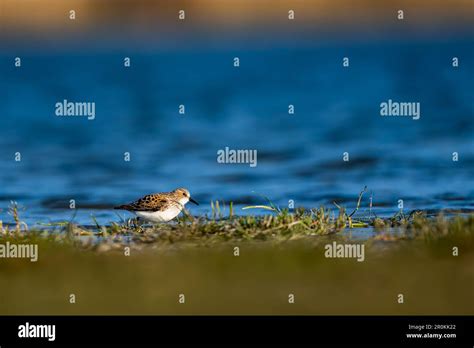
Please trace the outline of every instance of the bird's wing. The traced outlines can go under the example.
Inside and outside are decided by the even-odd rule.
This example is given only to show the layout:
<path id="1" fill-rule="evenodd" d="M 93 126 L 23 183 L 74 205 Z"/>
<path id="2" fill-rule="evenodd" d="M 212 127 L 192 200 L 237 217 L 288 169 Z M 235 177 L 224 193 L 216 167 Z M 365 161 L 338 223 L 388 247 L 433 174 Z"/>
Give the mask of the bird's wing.
<path id="1" fill-rule="evenodd" d="M 120 209 L 132 211 L 158 211 L 166 209 L 173 202 L 159 194 L 151 194 L 145 196 L 141 198 L 136 201 L 129 204 L 116 207 L 116 209 Z"/>

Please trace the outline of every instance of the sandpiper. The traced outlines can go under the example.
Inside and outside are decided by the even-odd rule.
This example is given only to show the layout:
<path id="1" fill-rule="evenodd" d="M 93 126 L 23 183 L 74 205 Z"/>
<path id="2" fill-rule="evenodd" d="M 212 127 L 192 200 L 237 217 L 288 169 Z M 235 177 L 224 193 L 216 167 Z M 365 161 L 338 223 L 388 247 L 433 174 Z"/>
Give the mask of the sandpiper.
<path id="1" fill-rule="evenodd" d="M 114 207 L 114 209 L 126 210 L 134 213 L 145 220 L 156 223 L 159 222 L 166 222 L 171 220 L 177 216 L 184 208 L 185 204 L 190 201 L 195 204 L 200 205 L 193 199 L 192 199 L 188 190 L 184 188 L 179 188 L 169 192 L 150 194 L 143 197 L 132 203 Z"/>

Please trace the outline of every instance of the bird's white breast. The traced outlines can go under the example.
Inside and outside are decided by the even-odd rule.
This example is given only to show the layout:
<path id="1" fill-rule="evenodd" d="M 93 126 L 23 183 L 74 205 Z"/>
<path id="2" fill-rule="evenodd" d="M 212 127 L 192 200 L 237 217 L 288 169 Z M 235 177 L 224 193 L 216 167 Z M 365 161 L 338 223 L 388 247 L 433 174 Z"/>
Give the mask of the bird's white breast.
<path id="1" fill-rule="evenodd" d="M 137 216 L 149 221 L 154 222 L 166 222 L 171 220 L 177 216 L 181 211 L 181 209 L 177 207 L 173 206 L 163 211 L 150 212 L 144 211 L 136 211 L 135 213 Z"/>

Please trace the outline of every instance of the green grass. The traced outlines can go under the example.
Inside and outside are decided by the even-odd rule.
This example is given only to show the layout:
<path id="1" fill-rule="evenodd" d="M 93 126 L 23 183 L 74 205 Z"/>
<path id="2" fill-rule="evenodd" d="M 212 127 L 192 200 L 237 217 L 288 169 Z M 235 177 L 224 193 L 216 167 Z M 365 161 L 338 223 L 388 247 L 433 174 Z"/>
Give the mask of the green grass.
<path id="1" fill-rule="evenodd" d="M 154 225 L 142 225 L 135 218 L 119 223 L 113 222 L 109 225 L 101 225 L 92 215 L 93 227 L 80 226 L 70 221 L 51 224 L 43 224 L 30 228 L 20 220 L 17 203 L 13 202 L 9 210 L 15 221 L 14 225 L 2 225 L 0 220 L 0 235 L 49 236 L 80 245 L 96 245 L 103 243 L 131 241 L 138 244 L 176 244 L 201 245 L 233 241 L 268 241 L 278 243 L 315 236 L 324 236 L 336 234 L 346 231 L 357 233 L 358 229 L 370 230 L 375 234 L 374 238 L 387 240 L 424 238 L 425 239 L 447 238 L 453 234 L 460 238 L 470 237 L 473 232 L 473 215 L 445 218 L 442 214 L 435 218 L 428 218 L 420 211 L 414 211 L 408 214 L 399 211 L 394 216 L 387 218 L 374 217 L 367 219 L 355 220 L 354 215 L 359 208 L 364 190 L 360 193 L 356 208 L 349 215 L 344 208 L 337 205 L 336 211 L 325 208 L 307 210 L 299 208 L 291 212 L 287 209 L 281 209 L 271 203 L 267 206 L 251 206 L 246 209 L 257 209 L 264 207 L 271 209 L 272 213 L 261 215 L 236 216 L 231 202 L 229 206 L 229 214 L 224 216 L 225 203 L 211 202 L 211 216 L 194 217 L 186 211 L 173 222 Z M 91 241 L 84 243 L 88 236 Z"/>
<path id="2" fill-rule="evenodd" d="M 123 247 L 118 244 L 105 252 L 85 250 L 63 240 L 29 236 L 7 237 L 12 242 L 39 242 L 39 260 L 35 264 L 25 260 L 7 259 L 0 262 L 0 285 L 4 299 L 0 304 L 0 313 L 5 314 L 472 314 L 474 310 L 472 294 L 474 290 L 473 274 L 474 254 L 472 237 L 457 240 L 458 223 L 448 228 L 448 235 L 429 239 L 400 240 L 395 243 L 381 240 L 367 240 L 365 261 L 359 263 L 352 259 L 328 259 L 324 257 L 324 244 L 334 241 L 345 242 L 344 237 L 339 235 L 314 236 L 275 244 L 271 241 L 231 241 L 195 246 L 177 243 L 143 243 L 132 246 L 130 256 L 125 256 Z M 398 293 L 404 293 L 405 303 L 399 305 L 396 301 Z M 186 297 L 186 304 L 178 304 L 178 296 L 182 292 Z M 295 294 L 296 304 L 289 304 L 287 299 L 290 293 Z M 460 256 L 452 256 L 453 245 L 459 247 Z M 76 297 L 76 304 L 67 303 L 72 292 Z M 233 256 L 236 245 L 241 256 Z"/>
<path id="3" fill-rule="evenodd" d="M 400 212 L 390 218 L 357 221 L 341 207 L 334 213 L 323 207 L 307 211 L 300 209 L 291 212 L 279 209 L 266 215 L 252 216 L 236 216 L 232 208 L 225 217 L 223 204 L 213 203 L 214 213 L 209 217 L 182 216 L 177 222 L 148 227 L 138 225 L 132 220 L 119 224 L 86 228 L 67 222 L 53 226 L 30 228 L 23 224 L 15 206 L 11 207 L 16 223 L 10 226 L 0 226 L 0 243 L 35 243 L 39 245 L 39 260 L 33 263 L 24 259 L 0 259 L 0 285 L 4 301 L 0 301 L 0 314 L 474 314 L 474 216 L 443 217 L 429 218 L 418 212 L 405 215 Z M 373 236 L 363 241 L 355 241 L 365 245 L 365 262 L 358 262 L 354 259 L 329 259 L 324 256 L 326 244 L 336 241 L 340 243 L 354 243 L 353 238 L 363 225 L 374 230 Z M 177 303 L 180 292 L 186 295 L 186 304 Z M 295 294 L 295 304 L 288 304 L 289 293 Z M 397 304 L 397 295 L 404 294 L 405 303 Z M 76 304 L 68 303 L 71 292 L 76 296 Z M 459 256 L 453 256 L 453 248 L 458 248 Z M 234 255 L 237 246 L 240 256 Z"/>

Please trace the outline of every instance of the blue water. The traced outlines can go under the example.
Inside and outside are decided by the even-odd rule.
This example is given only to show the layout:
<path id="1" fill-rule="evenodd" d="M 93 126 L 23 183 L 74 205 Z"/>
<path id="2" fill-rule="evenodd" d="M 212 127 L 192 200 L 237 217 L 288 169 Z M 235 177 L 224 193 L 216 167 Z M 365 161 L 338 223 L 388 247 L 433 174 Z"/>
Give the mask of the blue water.
<path id="1" fill-rule="evenodd" d="M 42 52 L 22 50 L 22 68 L 13 67 L 14 52 L 0 52 L 0 130 L 0 221 L 12 222 L 7 210 L 12 199 L 25 208 L 20 215 L 31 226 L 37 222 L 60 221 L 73 217 L 68 200 L 76 199 L 75 222 L 89 225 L 93 214 L 102 224 L 120 220 L 111 206 L 129 202 L 145 194 L 187 187 L 200 206 L 189 206 L 192 213 L 198 215 L 209 213 L 211 200 L 234 201 L 240 214 L 242 205 L 266 203 L 258 194 L 269 196 L 274 203 L 286 208 L 289 200 L 307 208 L 338 203 L 353 209 L 360 190 L 366 185 L 373 194 L 374 210 L 378 215 L 390 215 L 397 211 L 398 200 L 403 199 L 405 209 L 452 209 L 467 212 L 474 210 L 474 124 L 474 40 L 470 38 L 456 41 L 387 41 L 348 43 L 280 44 L 265 48 L 239 46 L 238 50 L 223 46 L 144 50 L 138 51 L 97 49 Z M 379 104 L 388 100 L 421 103 L 421 119 L 381 117 Z M 96 119 L 55 116 L 55 104 L 64 100 L 96 102 Z M 219 164 L 216 160 L 218 150 L 227 146 L 233 149 L 257 149 L 258 164 L 254 169 L 247 164 Z M 123 68 L 123 56 L 132 57 L 130 68 Z M 350 56 L 350 68 L 342 68 L 343 56 Z M 452 56 L 460 57 L 459 68 L 451 67 Z M 240 68 L 233 68 L 233 57 L 240 57 Z M 295 115 L 288 115 L 288 104 L 295 104 Z M 349 152 L 350 162 L 342 162 L 342 152 Z M 179 104 L 185 104 L 185 116 L 178 113 Z M 131 152 L 131 162 L 124 161 L 124 152 Z M 452 162 L 452 152 L 459 152 L 459 161 Z M 21 162 L 14 161 L 16 152 L 21 152 Z M 365 198 L 361 212 L 365 212 L 368 202 Z"/>

